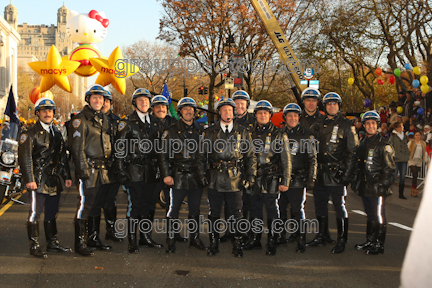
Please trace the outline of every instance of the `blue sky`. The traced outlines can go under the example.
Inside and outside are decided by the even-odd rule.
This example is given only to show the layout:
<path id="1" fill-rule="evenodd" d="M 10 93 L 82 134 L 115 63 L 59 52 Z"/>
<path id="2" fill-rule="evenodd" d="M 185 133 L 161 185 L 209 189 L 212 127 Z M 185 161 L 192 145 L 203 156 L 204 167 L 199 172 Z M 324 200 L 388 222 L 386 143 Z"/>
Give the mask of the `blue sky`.
<path id="1" fill-rule="evenodd" d="M 104 1 L 98 0 L 71 0 L 67 1 L 51 0 L 31 0 L 12 0 L 12 4 L 18 9 L 18 20 L 19 24 L 25 23 L 32 24 L 44 24 L 48 25 L 57 23 L 57 10 L 62 6 L 64 1 L 66 7 L 81 13 L 85 13 L 93 10 L 104 11 L 110 21 L 108 28 L 107 37 L 101 42 L 96 44 L 99 51 L 104 55 L 108 57 L 111 52 L 118 46 L 122 47 L 130 45 L 140 40 L 154 41 L 158 34 L 159 28 L 159 20 L 162 15 L 162 7 L 160 3 L 155 0 L 146 0 L 142 1 L 132 0 L 122 0 L 118 1 L 108 0 Z M 3 5 L 2 10 L 2 17 L 3 15 L 4 7 L 8 5 L 10 1 L 2 1 Z"/>

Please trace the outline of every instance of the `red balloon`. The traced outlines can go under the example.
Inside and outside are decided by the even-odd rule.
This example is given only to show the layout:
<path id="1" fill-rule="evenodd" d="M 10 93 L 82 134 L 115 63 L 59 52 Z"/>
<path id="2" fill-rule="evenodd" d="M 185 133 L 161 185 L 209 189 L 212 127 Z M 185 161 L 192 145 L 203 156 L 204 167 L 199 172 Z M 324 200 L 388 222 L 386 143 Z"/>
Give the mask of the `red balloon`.
<path id="1" fill-rule="evenodd" d="M 378 79 L 377 82 L 379 85 L 383 85 L 383 83 L 382 79 Z"/>
<path id="2" fill-rule="evenodd" d="M 40 97 L 40 88 L 41 87 L 37 86 L 33 88 L 29 94 L 29 98 L 32 103 L 35 104 L 36 102 Z"/>
<path id="3" fill-rule="evenodd" d="M 382 73 L 382 69 L 381 68 L 377 68 L 376 70 L 376 74 L 379 75 L 383 74 Z"/>
<path id="4" fill-rule="evenodd" d="M 271 119 L 272 123 L 279 128 L 280 128 L 280 123 L 284 121 L 283 116 L 283 112 L 277 112 L 279 113 L 274 113 Z"/>
<path id="5" fill-rule="evenodd" d="M 390 75 L 389 80 L 390 84 L 394 84 L 395 82 L 395 77 L 392 75 Z"/>

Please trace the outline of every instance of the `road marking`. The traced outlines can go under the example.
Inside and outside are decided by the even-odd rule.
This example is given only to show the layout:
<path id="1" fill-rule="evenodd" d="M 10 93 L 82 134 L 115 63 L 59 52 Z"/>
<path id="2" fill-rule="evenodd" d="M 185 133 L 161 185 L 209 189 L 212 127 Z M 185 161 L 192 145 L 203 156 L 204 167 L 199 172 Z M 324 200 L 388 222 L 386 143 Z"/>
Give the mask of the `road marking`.
<path id="1" fill-rule="evenodd" d="M 309 193 L 306 193 L 307 196 L 313 197 L 313 194 Z"/>
<path id="2" fill-rule="evenodd" d="M 397 223 L 393 222 L 389 222 L 388 224 L 392 225 L 399 228 L 410 231 L 414 231 L 412 230 L 414 229 L 407 226 Z"/>
<path id="3" fill-rule="evenodd" d="M 10 208 L 15 202 L 13 201 L 9 201 L 9 203 L 8 203 L 1 209 L 0 210 L 0 216 L 3 215 L 4 212 L 6 212 L 6 210 Z M 19 195 L 15 198 L 14 199 L 18 200 L 22 195 Z"/>
<path id="4" fill-rule="evenodd" d="M 360 210 L 353 210 L 351 211 L 361 215 L 366 216 L 368 215 L 364 212 Z"/>

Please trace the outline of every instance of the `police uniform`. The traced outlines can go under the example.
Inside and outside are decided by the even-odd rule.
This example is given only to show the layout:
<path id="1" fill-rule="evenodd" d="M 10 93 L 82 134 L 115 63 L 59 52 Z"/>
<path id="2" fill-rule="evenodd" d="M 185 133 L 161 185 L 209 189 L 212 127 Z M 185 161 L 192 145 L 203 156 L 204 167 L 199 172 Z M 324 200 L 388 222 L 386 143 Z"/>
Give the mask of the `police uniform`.
<path id="1" fill-rule="evenodd" d="M 171 253 L 175 252 L 175 239 L 172 219 L 178 219 L 181 206 L 185 197 L 187 197 L 189 211 L 188 216 L 189 221 L 193 221 L 195 224 L 190 230 L 190 246 L 194 246 L 202 250 L 206 250 L 206 247 L 199 238 L 199 222 L 201 198 L 203 191 L 202 187 L 206 184 L 201 182 L 197 174 L 198 166 L 196 160 L 196 156 L 198 153 L 198 144 L 203 131 L 202 127 L 194 122 L 190 125 L 181 120 L 166 130 L 162 134 L 163 152 L 158 155 L 162 180 L 163 178 L 171 176 L 174 181 L 174 185 L 169 188 L 171 200 L 166 215 L 168 221 L 167 242 L 167 252 Z M 174 142 L 179 143 L 181 148 L 174 151 L 172 146 Z M 187 144 L 192 142 L 196 145 L 195 150 Z"/>
<path id="2" fill-rule="evenodd" d="M 345 244 L 347 240 L 348 226 L 348 212 L 345 206 L 345 201 L 347 193 L 346 185 L 350 184 L 356 158 L 356 150 L 358 146 L 358 138 L 355 128 L 349 120 L 344 117 L 339 112 L 331 119 L 327 116 L 322 120 L 314 124 L 311 129 L 319 143 L 317 182 L 313 192 L 316 212 L 319 225 L 319 230 L 318 234 L 313 241 L 307 243 L 307 246 L 318 246 L 325 245 L 325 235 L 328 230 L 328 200 L 331 195 L 336 214 L 337 225 L 338 231 L 338 239 L 335 247 L 333 248 L 332 253 L 340 253 L 344 251 Z M 332 92 L 323 97 L 323 101 L 333 102 L 333 96 L 339 103 L 339 110 L 342 102 L 340 96 Z"/>
<path id="3" fill-rule="evenodd" d="M 39 219 L 43 210 L 45 211 L 44 222 L 45 233 L 47 244 L 47 251 L 55 251 L 68 252 L 72 250 L 68 247 L 64 247 L 59 244 L 57 233 L 56 217 L 58 212 L 59 206 L 60 194 L 63 190 L 60 177 L 61 175 L 64 180 L 71 180 L 71 176 L 66 154 L 65 145 L 63 138 L 59 130 L 51 124 L 47 124 L 37 121 L 34 125 L 27 130 L 22 132 L 19 140 L 18 157 L 24 184 L 25 183 L 37 182 L 37 190 L 29 191 L 31 198 L 30 209 L 27 221 L 27 229 L 30 245 L 30 254 L 41 257 L 46 257 L 45 253 L 41 251 L 39 243 Z"/>
<path id="4" fill-rule="evenodd" d="M 227 202 L 229 211 L 229 215 L 233 215 L 234 219 L 239 220 L 242 216 L 241 209 L 242 201 L 243 179 L 252 185 L 255 180 L 256 172 L 256 158 L 251 147 L 245 151 L 241 151 L 237 145 L 243 139 L 252 143 L 251 138 L 246 128 L 236 123 L 231 122 L 229 125 L 221 125 L 221 121 L 219 121 L 205 130 L 202 143 L 211 145 L 209 151 L 205 148 L 198 155 L 198 172 L 200 176 L 204 176 L 205 171 L 207 171 L 209 186 L 208 185 L 209 217 L 211 223 L 209 255 L 214 255 L 219 252 L 218 249 L 219 235 L 215 229 L 215 222 L 219 219 L 223 203 Z M 242 238 L 240 233 L 237 229 L 233 250 L 234 255 L 238 257 L 242 257 L 243 253 L 241 248 L 242 244 Z M 218 108 L 224 105 L 231 105 L 234 109 L 235 105 L 233 99 L 224 99 L 219 101 Z M 230 149 L 226 149 L 228 145 L 217 145 L 216 140 L 220 143 L 228 143 L 229 138 L 237 143 Z M 208 163 L 208 171 L 206 168 L 206 163 Z"/>
<path id="5" fill-rule="evenodd" d="M 276 251 L 276 242 L 277 234 L 274 230 L 273 225 L 273 220 L 280 218 L 280 214 L 278 202 L 280 196 L 278 187 L 280 182 L 287 184 L 291 176 L 291 155 L 284 147 L 283 138 L 279 129 L 270 122 L 264 125 L 260 125 L 257 123 L 250 133 L 256 151 L 257 163 L 257 176 L 255 185 L 246 190 L 246 193 L 251 194 L 251 221 L 254 222 L 262 223 L 263 219 L 263 206 L 264 204 L 267 214 L 268 237 L 266 255 L 275 255 Z M 244 246 L 244 250 L 261 249 L 261 231 L 253 234 L 253 238 Z M 272 108 L 270 102 L 263 100 L 258 102 L 254 112 L 264 109 L 272 113 Z"/>
<path id="6" fill-rule="evenodd" d="M 300 125 L 304 128 L 309 132 L 311 132 L 310 129 L 312 125 L 319 121 L 320 121 L 324 120 L 325 116 L 317 109 L 313 115 L 310 115 L 303 110 L 301 116 L 300 121 Z"/>
<path id="7" fill-rule="evenodd" d="M 364 243 L 355 245 L 355 248 L 359 250 L 365 250 L 367 254 L 375 254 L 384 253 L 384 245 L 386 233 L 387 222 L 385 212 L 385 199 L 392 194 L 389 189 L 395 179 L 395 164 L 394 159 L 395 153 L 393 148 L 386 138 L 383 137 L 379 132 L 374 135 L 363 139 L 359 146 L 357 153 L 358 160 L 357 181 L 352 183 L 352 188 L 362 199 L 367 217 L 366 241 Z M 379 124 L 379 114 L 370 116 L 375 111 L 367 111 L 363 117 L 362 122 L 375 118 Z"/>

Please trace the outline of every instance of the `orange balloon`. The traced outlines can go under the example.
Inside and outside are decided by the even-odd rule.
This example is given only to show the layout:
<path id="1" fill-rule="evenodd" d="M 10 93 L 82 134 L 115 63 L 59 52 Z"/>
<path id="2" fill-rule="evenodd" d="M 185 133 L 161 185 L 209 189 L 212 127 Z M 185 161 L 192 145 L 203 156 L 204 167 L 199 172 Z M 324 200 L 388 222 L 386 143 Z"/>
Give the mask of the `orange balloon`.
<path id="1" fill-rule="evenodd" d="M 284 121 L 283 116 L 283 112 L 277 112 L 279 113 L 274 113 L 271 119 L 272 123 L 279 128 L 280 128 L 280 123 Z"/>
<path id="2" fill-rule="evenodd" d="M 376 74 L 379 75 L 383 74 L 382 73 L 382 69 L 381 68 L 377 68 L 376 70 Z"/>
<path id="3" fill-rule="evenodd" d="M 37 86 L 33 88 L 29 94 L 29 98 L 32 103 L 35 104 L 36 102 L 40 97 L 40 88 L 41 87 Z"/>

